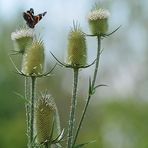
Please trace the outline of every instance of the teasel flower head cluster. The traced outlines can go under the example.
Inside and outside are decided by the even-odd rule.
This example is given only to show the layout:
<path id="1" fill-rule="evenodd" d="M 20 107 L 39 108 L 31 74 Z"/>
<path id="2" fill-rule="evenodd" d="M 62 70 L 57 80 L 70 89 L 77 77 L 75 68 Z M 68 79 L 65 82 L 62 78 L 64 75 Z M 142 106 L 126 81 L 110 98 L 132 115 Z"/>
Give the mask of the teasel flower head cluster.
<path id="1" fill-rule="evenodd" d="M 58 114 L 57 112 L 57 108 L 54 99 L 49 95 L 45 94 L 40 97 L 42 98 L 39 98 L 36 104 L 35 115 L 35 123 L 37 135 L 37 140 L 39 144 L 46 144 L 50 145 L 55 144 L 59 144 L 63 137 L 64 130 L 57 135 L 56 138 L 54 138 L 55 134 L 55 130 L 61 125 L 57 125 L 60 123 L 56 121 L 59 117 L 57 119 Z M 59 123 L 58 124 L 54 124 L 57 123 Z"/>
<path id="2" fill-rule="evenodd" d="M 17 30 L 16 31 L 11 33 L 11 38 L 14 42 L 15 47 L 15 51 L 22 54 L 25 52 L 26 48 L 30 46 L 32 44 L 34 36 L 34 32 L 33 30 L 29 28 L 24 27 L 22 28 L 21 28 Z"/>
<path id="3" fill-rule="evenodd" d="M 68 39 L 67 52 L 67 57 L 66 62 L 68 65 L 79 66 L 84 66 L 86 65 L 87 57 L 86 40 L 85 36 L 78 24 L 75 24 L 74 22 L 74 24 L 70 31 L 68 35 Z"/>
<path id="4" fill-rule="evenodd" d="M 93 8 L 89 13 L 87 18 L 88 18 L 89 27 L 92 34 L 92 35 L 96 35 L 105 34 L 108 30 L 108 19 L 110 15 L 109 11 L 105 9 L 101 8 L 100 8 L 96 6 L 96 7 Z"/>

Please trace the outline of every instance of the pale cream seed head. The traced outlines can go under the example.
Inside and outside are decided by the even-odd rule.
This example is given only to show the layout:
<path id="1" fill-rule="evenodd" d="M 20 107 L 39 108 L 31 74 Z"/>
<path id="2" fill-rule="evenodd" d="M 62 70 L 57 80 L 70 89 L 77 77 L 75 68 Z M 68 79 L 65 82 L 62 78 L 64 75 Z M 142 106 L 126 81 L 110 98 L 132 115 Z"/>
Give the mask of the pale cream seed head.
<path id="1" fill-rule="evenodd" d="M 11 33 L 11 39 L 14 40 L 20 39 L 26 37 L 32 37 L 32 39 L 34 35 L 34 31 L 31 29 L 25 28 L 21 28 L 23 29 L 17 30 L 16 31 Z"/>
<path id="2" fill-rule="evenodd" d="M 108 10 L 96 7 L 97 8 L 91 9 L 93 10 L 89 13 L 88 18 L 89 27 L 92 34 L 93 35 L 97 35 L 106 34 L 106 33 L 108 30 L 108 19 L 110 15 L 110 14 Z"/>
<path id="3" fill-rule="evenodd" d="M 88 14 L 88 20 L 93 20 L 91 21 L 95 20 L 104 19 L 108 19 L 110 15 L 109 11 L 105 9 L 99 8 L 101 9 L 97 9 L 92 11 Z"/>
<path id="4" fill-rule="evenodd" d="M 35 40 L 30 47 L 26 49 L 25 53 L 23 55 L 22 67 L 22 71 L 24 74 L 29 76 L 30 74 L 30 76 L 34 75 L 36 75 L 34 76 L 39 75 L 43 73 L 44 61 L 44 47 L 43 42 L 39 40 Z"/>
<path id="5" fill-rule="evenodd" d="M 73 28 L 71 30 L 68 35 L 67 53 L 67 57 L 66 62 L 68 65 L 79 66 L 84 66 L 86 65 L 87 55 L 86 39 L 84 34 L 81 29 L 77 24 L 74 24 Z"/>
<path id="6" fill-rule="evenodd" d="M 33 41 L 34 35 L 34 33 L 32 29 L 24 28 L 22 28 L 16 31 L 11 33 L 11 38 L 14 42 L 15 48 L 15 52 L 16 50 L 19 54 L 20 53 L 24 54 L 25 51 L 28 46 L 32 46 L 31 45 Z"/>
<path id="7" fill-rule="evenodd" d="M 47 141 L 51 138 L 53 137 L 50 137 L 51 135 L 52 130 L 53 126 L 54 118 L 55 120 L 56 105 L 53 98 L 49 95 L 46 95 L 46 94 L 40 98 L 37 102 L 36 106 L 35 117 L 36 121 L 35 123 L 36 125 L 37 139 L 39 143 L 43 143 Z"/>

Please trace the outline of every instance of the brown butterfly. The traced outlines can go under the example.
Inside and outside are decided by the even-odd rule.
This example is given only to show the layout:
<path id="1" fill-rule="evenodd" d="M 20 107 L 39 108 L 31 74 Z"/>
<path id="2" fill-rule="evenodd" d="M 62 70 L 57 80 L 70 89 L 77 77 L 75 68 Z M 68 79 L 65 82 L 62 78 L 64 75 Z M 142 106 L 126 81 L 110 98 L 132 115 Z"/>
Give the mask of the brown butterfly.
<path id="1" fill-rule="evenodd" d="M 25 19 L 26 23 L 28 26 L 28 27 L 33 28 L 34 28 L 37 23 L 44 17 L 42 16 L 45 16 L 47 12 L 42 13 L 37 15 L 34 15 L 34 11 L 33 8 L 29 8 L 31 9 L 25 12 L 23 12 L 23 18 Z"/>

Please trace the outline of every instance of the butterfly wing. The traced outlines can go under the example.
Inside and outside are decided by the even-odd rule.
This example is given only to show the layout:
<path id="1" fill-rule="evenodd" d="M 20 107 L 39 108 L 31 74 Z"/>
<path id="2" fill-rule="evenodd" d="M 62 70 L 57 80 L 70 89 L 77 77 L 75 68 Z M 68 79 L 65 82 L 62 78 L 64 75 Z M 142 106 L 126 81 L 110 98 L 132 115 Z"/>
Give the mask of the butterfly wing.
<path id="1" fill-rule="evenodd" d="M 44 17 L 47 12 L 43 12 L 45 13 L 38 14 L 37 16 L 33 16 L 33 17 L 35 24 L 33 25 L 36 25 L 43 17 L 43 15 Z"/>
<path id="2" fill-rule="evenodd" d="M 33 15 L 32 15 L 28 12 L 26 13 L 25 11 L 23 14 L 24 21 L 25 20 L 27 25 L 29 26 L 27 27 L 34 28 L 35 24 L 34 22 Z"/>

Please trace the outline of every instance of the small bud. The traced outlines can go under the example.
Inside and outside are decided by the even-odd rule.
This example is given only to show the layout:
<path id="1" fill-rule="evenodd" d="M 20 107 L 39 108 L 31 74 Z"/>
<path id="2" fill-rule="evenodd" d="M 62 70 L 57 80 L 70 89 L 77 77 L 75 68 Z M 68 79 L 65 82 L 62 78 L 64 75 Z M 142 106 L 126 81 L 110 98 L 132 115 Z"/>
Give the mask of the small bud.
<path id="1" fill-rule="evenodd" d="M 68 40 L 67 56 L 67 61 L 66 61 L 68 65 L 79 66 L 84 66 L 86 65 L 87 55 L 86 44 L 86 40 L 85 36 L 81 30 L 78 26 L 74 24 L 74 26 L 70 32 L 69 31 Z"/>
<path id="2" fill-rule="evenodd" d="M 30 75 L 39 75 L 43 73 L 44 61 L 44 49 L 43 42 L 41 41 L 35 40 L 32 44 L 31 46 L 26 49 L 24 54 L 23 55 L 22 69 L 22 73 L 24 73 L 24 74 L 29 76 Z"/>
<path id="3" fill-rule="evenodd" d="M 93 35 L 97 35 L 104 34 L 108 31 L 108 19 L 110 15 L 109 11 L 104 9 L 99 8 L 95 8 L 89 13 L 88 17 L 88 21 L 90 29 Z"/>
<path id="4" fill-rule="evenodd" d="M 16 51 L 18 51 L 18 53 L 22 53 L 23 54 L 26 48 L 32 44 L 33 40 L 33 38 L 34 34 L 32 29 L 22 28 L 24 29 L 17 30 L 16 32 L 12 32 L 11 35 L 11 39 L 16 42 L 13 43 L 15 43 Z"/>
<path id="5" fill-rule="evenodd" d="M 48 95 L 45 95 L 41 97 L 42 98 L 37 101 L 36 109 L 35 114 L 36 123 L 35 121 L 36 126 L 37 138 L 37 139 L 40 144 L 48 141 L 53 137 L 50 137 L 51 135 L 52 130 L 53 126 L 54 118 L 55 120 L 56 105 L 53 99 L 54 98 L 50 98 L 52 97 Z"/>

